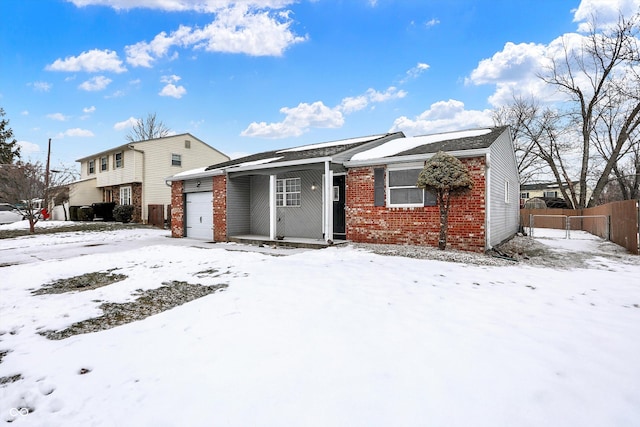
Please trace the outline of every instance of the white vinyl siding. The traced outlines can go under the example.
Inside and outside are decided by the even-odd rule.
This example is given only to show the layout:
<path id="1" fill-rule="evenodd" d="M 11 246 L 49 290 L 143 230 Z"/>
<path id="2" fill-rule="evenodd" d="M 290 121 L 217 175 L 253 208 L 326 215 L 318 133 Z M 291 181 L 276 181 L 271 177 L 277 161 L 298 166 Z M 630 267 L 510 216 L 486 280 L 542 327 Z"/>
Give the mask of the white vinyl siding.
<path id="1" fill-rule="evenodd" d="M 519 179 L 514 152 L 510 141 L 509 130 L 500 135 L 490 147 L 490 156 L 489 177 L 486 185 L 491 187 L 486 189 L 488 198 L 489 216 L 487 243 L 487 249 L 499 243 L 512 236 L 517 232 L 519 224 L 519 203 L 511 202 L 517 200 L 520 194 Z"/>
<path id="2" fill-rule="evenodd" d="M 171 188 L 165 184 L 165 179 L 180 172 L 207 166 L 229 160 L 229 158 L 190 134 L 182 134 L 173 136 L 130 144 L 134 149 L 128 146 L 116 147 L 108 153 L 100 153 L 82 160 L 81 179 L 96 178 L 95 183 L 96 187 L 130 186 L 134 183 L 142 183 L 142 219 L 146 220 L 148 216 L 148 204 L 160 204 L 166 206 L 171 204 Z M 109 160 L 113 161 L 114 153 L 122 152 L 123 168 L 112 168 L 93 175 L 88 175 L 88 161 L 94 158 L 97 163 L 95 167 L 100 168 L 100 158 L 104 156 Z M 178 154 L 181 158 L 181 166 L 172 166 L 171 161 L 172 154 Z M 186 140 L 190 141 L 190 148 L 186 150 L 185 145 Z M 90 202 L 103 202 L 101 196 Z"/>

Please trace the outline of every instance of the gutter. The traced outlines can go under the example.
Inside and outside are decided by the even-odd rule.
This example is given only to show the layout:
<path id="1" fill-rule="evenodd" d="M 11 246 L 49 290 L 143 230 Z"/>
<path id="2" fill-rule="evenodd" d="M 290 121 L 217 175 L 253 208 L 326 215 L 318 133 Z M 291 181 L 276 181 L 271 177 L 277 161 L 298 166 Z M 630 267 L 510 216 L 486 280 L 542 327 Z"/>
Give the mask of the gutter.
<path id="1" fill-rule="evenodd" d="M 230 173 L 248 171 L 274 169 L 285 167 L 330 162 L 332 161 L 332 157 L 319 157 L 321 158 L 316 158 L 288 161 L 284 162 L 266 163 L 258 165 L 238 166 L 234 166 L 234 165 L 223 168 L 209 170 L 201 172 L 182 176 L 176 175 L 165 178 L 165 184 L 169 187 L 171 182 L 178 181 L 184 181 L 193 179 L 204 178 L 223 175 Z"/>

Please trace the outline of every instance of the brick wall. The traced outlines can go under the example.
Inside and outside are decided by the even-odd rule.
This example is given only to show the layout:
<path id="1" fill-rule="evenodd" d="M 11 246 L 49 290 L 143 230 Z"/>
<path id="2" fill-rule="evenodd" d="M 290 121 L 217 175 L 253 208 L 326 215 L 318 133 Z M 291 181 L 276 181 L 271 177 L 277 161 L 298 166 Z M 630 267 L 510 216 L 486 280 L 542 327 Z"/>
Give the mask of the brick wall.
<path id="1" fill-rule="evenodd" d="M 134 210 L 132 216 L 132 221 L 138 223 L 146 223 L 146 218 L 142 218 L 142 183 L 131 183 L 132 191 L 132 205 L 134 206 Z"/>
<path id="2" fill-rule="evenodd" d="M 132 184 L 116 185 L 118 186 L 106 187 L 103 191 L 103 200 L 106 200 L 106 191 L 111 190 L 112 192 L 112 201 L 117 204 L 121 204 L 120 197 L 120 187 L 131 187 L 131 203 L 134 208 L 132 215 L 132 222 L 137 223 L 141 223 L 147 220 L 142 218 L 142 183 L 130 183 Z"/>
<path id="3" fill-rule="evenodd" d="M 227 241 L 227 228 L 226 224 L 227 202 L 226 194 L 227 182 L 227 175 L 213 176 L 213 210 L 214 232 L 214 241 Z"/>
<path id="4" fill-rule="evenodd" d="M 173 181 L 171 188 L 171 236 L 177 238 L 184 237 L 184 197 L 183 195 L 184 181 Z"/>
<path id="5" fill-rule="evenodd" d="M 346 181 L 346 225 L 347 239 L 355 242 L 372 243 L 425 245 L 437 247 L 440 227 L 439 207 L 395 208 L 374 206 L 374 166 L 349 169 Z M 485 252 L 485 157 L 460 159 L 468 168 L 474 180 L 474 189 L 467 194 L 453 198 L 449 213 L 447 248 L 479 252 Z"/>

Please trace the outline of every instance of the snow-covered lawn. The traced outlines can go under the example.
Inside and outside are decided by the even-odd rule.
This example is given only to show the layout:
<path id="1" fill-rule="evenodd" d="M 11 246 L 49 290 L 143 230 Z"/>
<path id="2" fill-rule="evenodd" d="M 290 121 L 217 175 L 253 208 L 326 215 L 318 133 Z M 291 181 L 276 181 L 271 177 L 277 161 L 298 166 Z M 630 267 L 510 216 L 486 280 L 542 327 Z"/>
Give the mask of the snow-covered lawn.
<path id="1" fill-rule="evenodd" d="M 259 249 L 231 244 L 213 244 L 169 238 L 167 230 L 133 229 L 108 232 L 61 233 L 0 240 L 0 377 L 16 380 L 0 385 L 0 421 L 19 426 L 540 426 L 640 426 L 640 257 L 622 256 L 617 259 L 600 255 L 601 241 L 587 237 L 565 241 L 552 231 L 536 230 L 536 240 L 562 253 L 587 252 L 591 258 L 585 268 L 542 268 L 521 263 L 498 267 L 378 255 L 351 246 L 314 250 Z M 157 288 L 172 280 L 204 285 L 229 284 L 226 289 L 153 316 L 115 328 L 56 341 L 45 338 L 37 332 L 62 329 L 78 321 L 101 315 L 100 303 L 134 301 L 136 292 Z M 125 280 L 89 291 L 33 296 L 32 291 L 55 280 L 110 270 L 128 276 Z"/>

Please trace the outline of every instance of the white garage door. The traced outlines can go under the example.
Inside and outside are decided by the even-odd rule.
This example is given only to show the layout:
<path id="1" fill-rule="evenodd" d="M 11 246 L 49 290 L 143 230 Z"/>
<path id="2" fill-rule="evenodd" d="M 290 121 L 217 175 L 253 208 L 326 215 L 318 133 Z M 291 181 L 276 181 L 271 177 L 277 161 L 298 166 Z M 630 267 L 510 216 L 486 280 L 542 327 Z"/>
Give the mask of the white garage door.
<path id="1" fill-rule="evenodd" d="M 190 238 L 200 239 L 209 241 L 213 241 L 213 192 L 200 192 L 198 193 L 188 193 L 186 197 L 186 236 Z"/>

